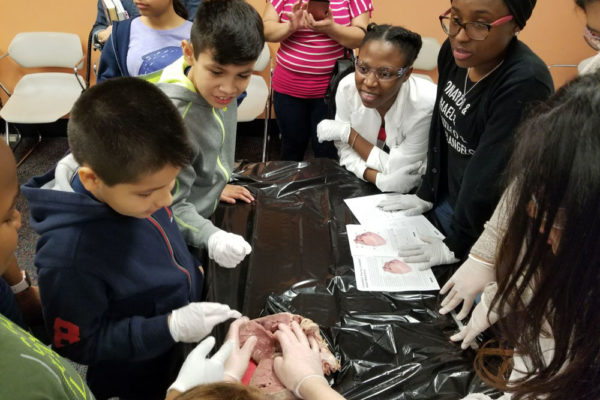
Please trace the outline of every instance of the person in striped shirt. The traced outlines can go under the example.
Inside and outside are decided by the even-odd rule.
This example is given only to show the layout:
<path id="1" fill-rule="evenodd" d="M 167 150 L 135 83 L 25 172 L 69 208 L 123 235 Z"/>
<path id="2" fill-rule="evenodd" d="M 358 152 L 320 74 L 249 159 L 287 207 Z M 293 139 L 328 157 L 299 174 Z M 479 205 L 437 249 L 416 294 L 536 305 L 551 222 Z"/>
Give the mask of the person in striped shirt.
<path id="1" fill-rule="evenodd" d="M 324 19 L 317 21 L 307 10 L 308 0 L 268 0 L 263 16 L 266 41 L 280 42 L 272 83 L 274 94 L 274 107 L 281 136 L 281 159 L 299 161 L 303 159 L 306 148 L 310 141 L 315 157 L 324 157 L 337 158 L 337 150 L 331 141 L 319 143 L 316 134 L 316 125 L 327 116 L 327 107 L 324 101 L 324 97 L 335 61 L 343 56 L 345 47 L 351 49 L 358 47 L 364 36 L 373 7 L 372 0 L 330 0 L 329 11 Z"/>

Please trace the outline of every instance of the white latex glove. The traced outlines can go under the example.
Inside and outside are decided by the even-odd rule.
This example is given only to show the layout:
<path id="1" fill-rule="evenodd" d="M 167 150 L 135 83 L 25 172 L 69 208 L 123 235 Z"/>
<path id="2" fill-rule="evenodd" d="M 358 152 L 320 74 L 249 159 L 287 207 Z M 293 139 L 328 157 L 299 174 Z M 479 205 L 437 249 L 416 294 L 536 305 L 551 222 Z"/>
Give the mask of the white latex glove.
<path id="1" fill-rule="evenodd" d="M 242 316 L 237 310 L 231 310 L 229 306 L 224 304 L 207 302 L 195 302 L 187 305 L 176 310 L 173 310 L 169 318 L 169 329 L 173 339 L 177 342 L 185 342 L 189 343 L 198 342 L 210 333 L 214 326 L 227 320 L 233 318 L 238 318 Z"/>
<path id="2" fill-rule="evenodd" d="M 464 397 L 460 400 L 493 400 L 492 398 L 484 394 L 478 393 L 472 393 L 474 394 L 470 394 L 465 397 Z M 503 400 L 504 398 L 504 396 L 498 399 L 499 400 Z"/>
<path id="3" fill-rule="evenodd" d="M 310 379 L 317 379 L 325 381 L 320 354 L 319 345 L 314 337 L 308 338 L 296 322 L 292 322 L 291 329 L 287 325 L 281 324 L 275 334 L 280 344 L 282 351 L 282 356 L 275 357 L 273 367 L 276 375 L 286 388 L 293 391 L 298 398 L 303 398 L 300 393 L 301 386 Z"/>
<path id="4" fill-rule="evenodd" d="M 321 143 L 325 141 L 339 141 L 347 143 L 350 135 L 351 129 L 350 123 L 335 120 L 325 119 L 317 125 L 317 133 L 318 141 Z"/>
<path id="5" fill-rule="evenodd" d="M 242 236 L 224 231 L 217 231 L 208 238 L 208 254 L 211 259 L 215 260 L 216 263 L 225 268 L 234 268 L 250 253 L 252 249 L 249 243 L 246 242 Z"/>
<path id="6" fill-rule="evenodd" d="M 238 319 L 231 324 L 226 338 L 228 343 L 232 343 L 232 351 L 225 363 L 224 373 L 225 379 L 230 378 L 234 381 L 240 382 L 248 367 L 252 353 L 257 342 L 257 338 L 254 336 L 248 338 L 242 347 L 240 347 L 239 334 L 240 326 L 248 322 L 249 320 L 246 316 Z"/>
<path id="7" fill-rule="evenodd" d="M 461 311 L 457 316 L 458 321 L 464 319 L 470 311 L 477 295 L 482 292 L 486 284 L 495 280 L 495 270 L 493 264 L 487 264 L 476 259 L 469 255 L 468 259 L 464 262 L 440 290 L 440 294 L 448 294 L 441 303 L 442 308 L 439 310 L 440 314 L 445 314 L 451 311 L 458 306 L 461 302 L 463 303 Z"/>
<path id="8" fill-rule="evenodd" d="M 488 319 L 488 308 L 485 304 L 484 297 L 483 295 L 481 300 L 474 309 L 468 324 L 458 333 L 450 337 L 450 341 L 462 341 L 461 347 L 464 351 L 475 339 L 479 334 L 498 321 L 499 317 L 497 313 L 491 312 Z"/>
<path id="9" fill-rule="evenodd" d="M 206 358 L 208 354 L 214 346 L 215 342 L 214 337 L 209 336 L 199 344 L 196 347 L 187 357 L 182 366 L 176 379 L 168 390 L 176 390 L 182 393 L 198 385 L 223 381 L 224 362 L 232 351 L 232 342 L 228 341 L 210 358 Z"/>
<path id="10" fill-rule="evenodd" d="M 459 261 L 441 239 L 433 236 L 423 236 L 419 238 L 426 243 L 401 246 L 398 251 L 398 254 L 405 263 L 417 263 L 416 268 L 419 270 L 425 270 L 437 265 L 448 264 L 454 263 Z"/>
<path id="11" fill-rule="evenodd" d="M 421 176 L 418 171 L 422 163 L 423 162 L 419 161 L 418 162 L 398 168 L 397 170 L 386 174 L 382 173 L 377 173 L 375 183 L 378 189 L 384 192 L 394 192 L 405 193 L 418 186 L 421 180 Z"/>
<path id="12" fill-rule="evenodd" d="M 411 216 L 420 215 L 432 209 L 433 203 L 423 200 L 414 194 L 409 194 L 405 195 L 390 196 L 380 202 L 377 206 L 381 208 L 385 211 L 395 211 L 404 210 L 406 216 Z"/>

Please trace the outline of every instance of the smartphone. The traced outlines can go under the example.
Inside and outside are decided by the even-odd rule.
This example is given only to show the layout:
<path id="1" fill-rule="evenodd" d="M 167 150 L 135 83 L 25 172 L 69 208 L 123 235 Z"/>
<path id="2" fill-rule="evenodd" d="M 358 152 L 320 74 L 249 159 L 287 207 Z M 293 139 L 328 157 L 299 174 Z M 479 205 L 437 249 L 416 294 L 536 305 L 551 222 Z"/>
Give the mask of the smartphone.
<path id="1" fill-rule="evenodd" d="M 329 16 L 329 8 L 330 4 L 329 0 L 309 0 L 307 8 L 307 12 L 311 14 L 316 21 L 323 20 Z"/>

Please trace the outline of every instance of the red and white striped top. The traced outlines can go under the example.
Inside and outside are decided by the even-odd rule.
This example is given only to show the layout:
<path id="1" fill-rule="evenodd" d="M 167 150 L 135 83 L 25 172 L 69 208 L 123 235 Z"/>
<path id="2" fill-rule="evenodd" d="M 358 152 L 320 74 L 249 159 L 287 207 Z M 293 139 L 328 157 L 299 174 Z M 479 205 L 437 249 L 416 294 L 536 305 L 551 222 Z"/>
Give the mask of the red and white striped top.
<path id="1" fill-rule="evenodd" d="M 276 58 L 277 62 L 273 76 L 272 86 L 275 91 L 296 97 L 305 98 L 319 98 L 324 96 L 336 60 L 343 57 L 344 50 L 342 46 L 325 34 L 302 28 L 281 42 Z M 330 6 L 335 23 L 344 26 L 349 26 L 352 19 L 362 14 L 373 10 L 372 0 L 330 0 Z M 281 23 L 290 20 L 285 13 L 291 13 L 293 6 L 298 0 L 266 0 L 271 2 L 280 17 Z M 303 0 L 304 4 L 309 0 Z"/>

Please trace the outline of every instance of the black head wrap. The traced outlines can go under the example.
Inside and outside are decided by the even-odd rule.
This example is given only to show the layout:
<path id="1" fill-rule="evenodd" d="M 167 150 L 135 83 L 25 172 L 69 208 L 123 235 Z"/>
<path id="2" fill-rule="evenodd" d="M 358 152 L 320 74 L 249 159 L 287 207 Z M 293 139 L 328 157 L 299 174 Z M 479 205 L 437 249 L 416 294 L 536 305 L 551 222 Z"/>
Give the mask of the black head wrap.
<path id="1" fill-rule="evenodd" d="M 527 20 L 529 19 L 536 4 L 536 0 L 504 0 L 509 10 L 511 15 L 513 15 L 515 21 L 520 28 L 523 28 L 525 25 Z"/>

